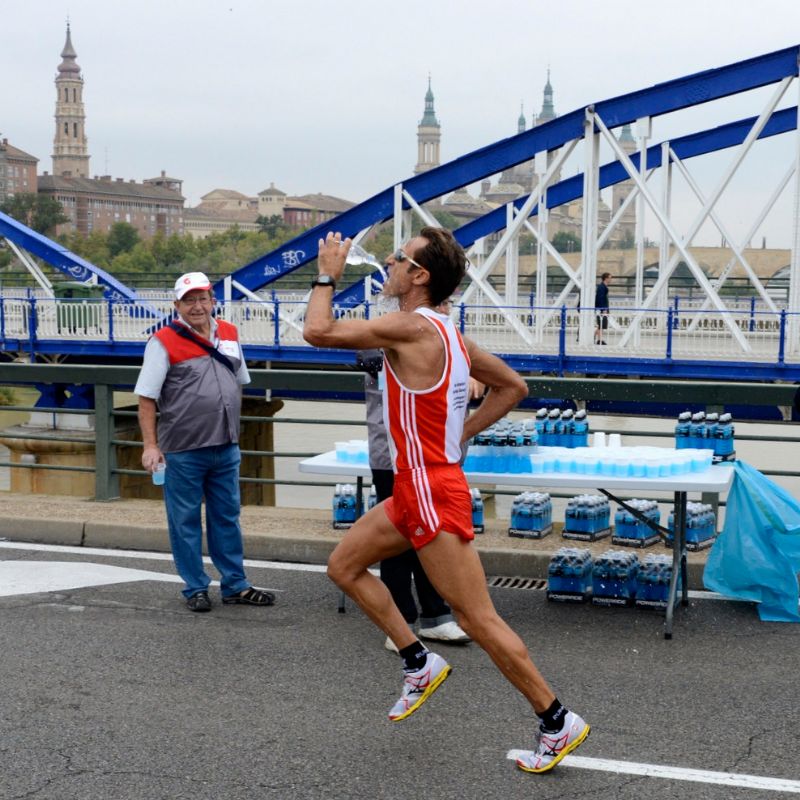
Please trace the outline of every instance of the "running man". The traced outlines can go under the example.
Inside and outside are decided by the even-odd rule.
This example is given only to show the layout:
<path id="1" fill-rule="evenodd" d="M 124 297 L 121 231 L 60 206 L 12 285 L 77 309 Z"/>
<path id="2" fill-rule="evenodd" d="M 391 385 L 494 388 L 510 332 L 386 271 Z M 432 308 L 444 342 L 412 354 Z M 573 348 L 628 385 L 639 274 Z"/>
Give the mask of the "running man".
<path id="1" fill-rule="evenodd" d="M 415 712 L 449 675 L 451 667 L 440 655 L 428 651 L 418 640 L 396 606 L 387 587 L 367 570 L 374 563 L 414 548 L 432 584 L 451 607 L 461 627 L 484 649 L 507 679 L 525 696 L 540 720 L 538 745 L 516 760 L 523 771 L 545 773 L 584 741 L 591 729 L 580 716 L 564 708 L 531 660 L 524 642 L 497 614 L 487 589 L 484 571 L 472 542 L 471 497 L 459 460 L 461 444 L 505 415 L 527 395 L 526 383 L 501 360 L 462 338 L 449 318 L 432 310 L 455 291 L 465 274 L 466 254 L 449 231 L 428 227 L 388 258 L 384 295 L 397 300 L 400 310 L 368 320 L 333 319 L 332 296 L 343 273 L 351 241 L 331 232 L 319 244 L 319 275 L 313 282 L 305 320 L 304 337 L 313 346 L 350 349 L 383 348 L 384 410 L 395 472 L 394 494 L 355 522 L 330 557 L 328 575 L 395 644 L 403 661 L 404 683 L 400 698 L 388 714 L 391 721 L 400 721 Z M 481 405 L 465 420 L 469 376 L 490 387 Z"/>

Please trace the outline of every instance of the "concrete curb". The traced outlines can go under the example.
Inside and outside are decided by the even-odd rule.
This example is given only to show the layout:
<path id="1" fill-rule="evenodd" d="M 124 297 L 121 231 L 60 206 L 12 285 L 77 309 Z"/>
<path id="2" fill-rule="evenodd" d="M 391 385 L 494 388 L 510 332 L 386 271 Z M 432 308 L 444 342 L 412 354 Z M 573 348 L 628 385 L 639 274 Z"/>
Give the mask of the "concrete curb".
<path id="1" fill-rule="evenodd" d="M 0 536 L 19 541 L 86 547 L 170 552 L 169 536 L 166 526 L 129 525 L 92 520 L 49 520 L 20 517 L 0 518 Z M 244 532 L 245 558 L 253 559 L 325 565 L 331 553 L 340 540 L 339 536 L 312 536 L 271 535 Z M 481 539 L 476 538 L 476 548 L 488 577 L 501 576 L 537 579 L 546 579 L 552 550 L 524 550 L 482 546 Z M 704 589 L 702 578 L 705 563 L 688 562 L 688 584 L 690 589 Z"/>

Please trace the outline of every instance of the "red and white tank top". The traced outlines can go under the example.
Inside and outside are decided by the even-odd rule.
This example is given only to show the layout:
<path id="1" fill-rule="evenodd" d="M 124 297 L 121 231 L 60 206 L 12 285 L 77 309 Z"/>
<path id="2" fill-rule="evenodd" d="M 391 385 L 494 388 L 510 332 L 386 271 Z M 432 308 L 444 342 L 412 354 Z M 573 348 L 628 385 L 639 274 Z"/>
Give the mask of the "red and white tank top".
<path id="1" fill-rule="evenodd" d="M 389 434 L 390 449 L 395 472 L 412 469 L 458 463 L 461 458 L 461 439 L 468 400 L 467 396 L 470 360 L 462 338 L 449 317 L 439 314 L 428 308 L 423 307 L 414 310 L 433 325 L 443 342 L 445 359 L 443 374 L 433 387 L 423 390 L 412 390 L 405 387 L 393 371 L 388 359 L 384 359 L 383 404 L 384 423 Z"/>

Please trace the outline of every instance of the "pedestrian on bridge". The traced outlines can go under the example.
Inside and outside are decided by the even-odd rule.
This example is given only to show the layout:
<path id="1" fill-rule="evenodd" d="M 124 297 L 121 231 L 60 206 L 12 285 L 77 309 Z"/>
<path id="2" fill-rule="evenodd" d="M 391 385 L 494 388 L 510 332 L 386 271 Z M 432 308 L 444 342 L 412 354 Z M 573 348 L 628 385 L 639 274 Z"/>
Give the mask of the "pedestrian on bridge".
<path id="1" fill-rule="evenodd" d="M 595 344 L 606 345 L 607 343 L 603 337 L 608 328 L 609 320 L 609 287 L 612 277 L 608 271 L 602 274 L 601 279 L 596 288 L 595 301 L 596 319 Z"/>
<path id="2" fill-rule="evenodd" d="M 177 319 L 154 334 L 146 345 L 143 364 L 134 392 L 139 396 L 138 414 L 143 440 L 142 466 L 151 473 L 166 463 L 164 494 L 170 541 L 176 570 L 185 583 L 183 594 L 191 612 L 208 612 L 213 607 L 207 591 L 211 581 L 203 568 L 201 506 L 205 498 L 208 552 L 221 577 L 222 603 L 268 606 L 276 601 L 273 593 L 252 587 L 244 574 L 240 510 L 239 470 L 241 458 L 238 444 L 240 423 L 241 386 L 250 380 L 235 326 L 213 317 L 214 299 L 211 283 L 205 274 L 193 271 L 178 278 L 174 288 Z"/>
<path id="3" fill-rule="evenodd" d="M 369 572 L 370 565 L 413 548 L 434 587 L 451 607 L 460 626 L 487 652 L 504 675 L 527 699 L 541 722 L 536 748 L 519 756 L 516 764 L 526 772 L 547 772 L 585 740 L 591 730 L 582 718 L 562 705 L 532 661 L 522 640 L 497 614 L 488 591 L 484 571 L 474 546 L 470 491 L 459 463 L 463 443 L 502 417 L 527 395 L 526 383 L 501 360 L 461 337 L 450 318 L 433 310 L 454 292 L 466 272 L 466 254 L 449 231 L 427 227 L 388 258 L 384 294 L 397 301 L 400 310 L 367 320 L 335 319 L 332 307 L 333 292 L 344 271 L 350 240 L 332 232 L 319 242 L 318 275 L 314 280 L 305 318 L 304 337 L 313 346 L 350 349 L 381 348 L 384 353 L 384 416 L 390 439 L 395 472 L 393 495 L 366 513 L 349 529 L 329 560 L 328 574 L 396 644 L 403 662 L 404 684 L 401 695 L 388 714 L 391 721 L 403 720 L 416 711 L 447 678 L 452 669 L 444 658 L 425 649 L 404 619 L 385 584 Z M 479 408 L 464 421 L 470 375 L 490 388 Z"/>

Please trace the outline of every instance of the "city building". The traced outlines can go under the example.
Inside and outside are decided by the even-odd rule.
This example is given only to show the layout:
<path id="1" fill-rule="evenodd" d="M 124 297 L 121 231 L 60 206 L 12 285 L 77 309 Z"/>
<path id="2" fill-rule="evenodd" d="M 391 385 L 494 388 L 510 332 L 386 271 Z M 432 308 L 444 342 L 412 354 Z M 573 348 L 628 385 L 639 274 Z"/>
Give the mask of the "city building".
<path id="1" fill-rule="evenodd" d="M 85 125 L 86 119 L 83 95 L 84 81 L 71 38 L 71 29 L 67 23 L 66 39 L 55 79 L 56 94 L 54 147 L 52 157 L 53 173 L 44 172 L 38 179 L 38 192 L 53 197 L 60 202 L 69 221 L 57 227 L 56 234 L 74 231 L 87 235 L 94 231 L 107 232 L 116 222 L 126 222 L 136 227 L 142 237 L 147 238 L 160 233 L 166 235 L 183 234 L 183 210 L 182 181 L 168 177 L 164 171 L 157 177 L 138 182 L 108 175 L 90 177 L 90 157 Z"/>
<path id="2" fill-rule="evenodd" d="M 9 143 L 7 138 L 3 138 L 0 142 L 0 203 L 16 194 L 37 192 L 37 169 L 38 159 Z"/>

